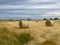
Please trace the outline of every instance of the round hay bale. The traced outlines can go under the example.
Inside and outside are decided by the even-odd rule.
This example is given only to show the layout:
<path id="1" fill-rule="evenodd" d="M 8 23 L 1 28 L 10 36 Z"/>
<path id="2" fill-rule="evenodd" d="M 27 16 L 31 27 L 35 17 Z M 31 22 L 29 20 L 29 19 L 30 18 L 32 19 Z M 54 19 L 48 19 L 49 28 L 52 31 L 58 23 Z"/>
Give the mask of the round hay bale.
<path id="1" fill-rule="evenodd" d="M 52 41 L 48 40 L 44 42 L 43 41 L 42 45 L 56 45 L 56 43 Z"/>
<path id="2" fill-rule="evenodd" d="M 54 25 L 53 21 L 49 20 L 47 20 L 45 24 L 47 25 L 45 26 L 53 26 Z"/>
<path id="3" fill-rule="evenodd" d="M 24 21 L 19 21 L 19 28 L 28 28 L 30 26 Z"/>
<path id="4" fill-rule="evenodd" d="M 23 28 L 28 28 L 29 26 L 29 24 L 28 23 L 23 21 L 22 24 L 23 22 Z"/>
<path id="5" fill-rule="evenodd" d="M 40 22 L 38 20 L 35 22 Z"/>
<path id="6" fill-rule="evenodd" d="M 23 28 L 22 21 L 19 21 L 19 28 Z"/>

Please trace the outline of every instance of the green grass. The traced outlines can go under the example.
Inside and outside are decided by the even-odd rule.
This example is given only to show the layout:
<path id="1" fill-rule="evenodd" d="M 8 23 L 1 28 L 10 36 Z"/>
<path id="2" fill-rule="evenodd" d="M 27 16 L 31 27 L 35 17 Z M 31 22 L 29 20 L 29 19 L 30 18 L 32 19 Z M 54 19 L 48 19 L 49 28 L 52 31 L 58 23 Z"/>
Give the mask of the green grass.
<path id="1" fill-rule="evenodd" d="M 7 28 L 6 27 L 2 27 L 2 29 L 0 29 L 0 45 L 20 45 L 20 43 L 18 39 L 14 36 L 14 31 L 13 33 L 9 33 Z"/>
<path id="2" fill-rule="evenodd" d="M 33 39 L 33 37 L 30 37 L 32 36 L 28 33 L 23 33 L 19 35 L 18 39 L 21 43 L 21 45 L 23 45 L 27 43 Z"/>
<path id="3" fill-rule="evenodd" d="M 32 38 L 30 34 L 28 33 L 23 33 L 18 36 L 17 35 L 15 32 L 8 32 L 8 29 L 6 27 L 2 27 L 0 30 L 0 45 L 25 45 L 23 44 L 28 43 L 28 41 L 32 40 Z"/>

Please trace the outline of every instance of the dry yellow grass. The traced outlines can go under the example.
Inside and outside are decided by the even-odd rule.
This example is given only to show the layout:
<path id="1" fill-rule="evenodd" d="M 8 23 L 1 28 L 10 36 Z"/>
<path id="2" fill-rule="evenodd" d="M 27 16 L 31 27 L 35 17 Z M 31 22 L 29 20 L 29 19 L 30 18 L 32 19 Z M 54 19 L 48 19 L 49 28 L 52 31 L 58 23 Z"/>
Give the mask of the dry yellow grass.
<path id="1" fill-rule="evenodd" d="M 20 29 L 19 28 L 19 21 L 4 21 L 0 22 L 0 26 L 5 26 L 6 27 L 11 31 L 13 31 L 17 33 L 18 34 L 22 33 L 23 32 L 27 32 L 31 34 L 34 38 L 35 39 L 27 44 L 30 45 L 37 45 L 37 43 L 42 43 L 46 41 L 47 40 L 51 40 L 57 43 L 57 45 L 60 45 L 60 20 L 53 20 L 54 22 L 54 26 L 49 27 L 45 26 L 45 21 L 42 20 L 37 22 L 35 21 L 22 21 L 29 25 L 29 28 L 24 29 L 26 28 Z M 55 37 L 56 36 L 58 37 Z"/>

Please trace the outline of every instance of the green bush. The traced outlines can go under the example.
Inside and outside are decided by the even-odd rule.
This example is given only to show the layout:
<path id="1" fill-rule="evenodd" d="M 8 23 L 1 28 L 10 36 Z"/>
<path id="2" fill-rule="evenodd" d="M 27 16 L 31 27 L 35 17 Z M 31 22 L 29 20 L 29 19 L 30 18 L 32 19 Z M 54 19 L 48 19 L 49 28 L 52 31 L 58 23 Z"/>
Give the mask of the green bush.
<path id="1" fill-rule="evenodd" d="M 32 36 L 28 33 L 24 33 L 20 34 L 18 38 L 21 43 L 21 45 L 23 45 L 29 41 L 33 39 L 33 37 L 30 37 Z"/>

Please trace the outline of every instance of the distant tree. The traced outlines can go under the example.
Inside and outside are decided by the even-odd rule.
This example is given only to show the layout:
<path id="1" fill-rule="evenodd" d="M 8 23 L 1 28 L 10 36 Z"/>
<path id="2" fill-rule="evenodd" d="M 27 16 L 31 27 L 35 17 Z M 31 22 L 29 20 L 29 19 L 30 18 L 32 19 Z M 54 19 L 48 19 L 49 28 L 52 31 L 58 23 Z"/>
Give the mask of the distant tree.
<path id="1" fill-rule="evenodd" d="M 59 18 L 54 18 L 54 20 L 59 20 Z"/>
<path id="2" fill-rule="evenodd" d="M 13 19 L 8 19 L 9 21 L 13 21 Z"/>
<path id="3" fill-rule="evenodd" d="M 45 20 L 47 20 L 47 18 L 42 19 Z"/>
<path id="4" fill-rule="evenodd" d="M 30 20 L 32 19 L 28 19 L 26 20 Z"/>
<path id="5" fill-rule="evenodd" d="M 52 18 L 49 19 L 52 20 Z"/>

